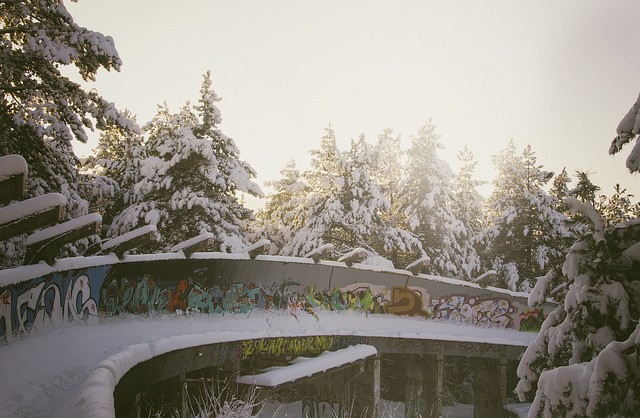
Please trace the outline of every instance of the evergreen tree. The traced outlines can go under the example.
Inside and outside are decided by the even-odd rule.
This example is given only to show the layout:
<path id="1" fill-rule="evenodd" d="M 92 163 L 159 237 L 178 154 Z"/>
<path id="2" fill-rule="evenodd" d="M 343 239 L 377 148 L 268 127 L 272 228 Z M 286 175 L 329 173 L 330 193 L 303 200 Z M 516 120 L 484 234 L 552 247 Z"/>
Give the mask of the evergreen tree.
<path id="1" fill-rule="evenodd" d="M 640 365 L 639 361 L 640 328 L 640 218 L 630 219 L 609 228 L 588 199 L 568 198 L 566 202 L 590 224 L 589 232 L 576 241 L 567 254 L 562 271 L 569 284 L 566 299 L 553 310 L 544 322 L 536 340 L 527 348 L 518 368 L 519 381 L 517 390 L 520 400 L 530 399 L 535 390 L 535 396 L 529 416 L 636 416 L 640 405 Z M 632 122 L 637 120 L 638 102 L 621 123 L 611 151 L 615 153 L 638 133 Z M 549 288 L 544 281 L 539 281 L 529 300 L 531 306 L 542 302 Z M 631 172 L 638 171 L 636 145 L 626 162 Z M 618 186 L 615 194 L 623 193 Z"/>
<path id="2" fill-rule="evenodd" d="M 306 171 L 303 176 L 304 181 L 308 188 L 305 208 L 304 223 L 295 231 L 292 239 L 281 251 L 281 255 L 288 255 L 301 256 L 326 243 L 331 243 L 340 248 L 348 247 L 349 241 L 345 234 L 341 222 L 344 211 L 344 207 L 340 199 L 340 191 L 344 186 L 345 178 L 344 162 L 336 142 L 335 132 L 330 127 L 326 128 L 318 149 L 314 149 L 310 152 L 312 157 L 310 170 Z"/>
<path id="3" fill-rule="evenodd" d="M 307 188 L 301 177 L 294 160 L 290 160 L 284 169 L 280 171 L 282 179 L 266 183 L 275 191 L 267 196 L 265 207 L 257 213 L 259 224 L 259 238 L 267 238 L 272 244 L 271 252 L 277 254 L 292 240 L 296 232 L 303 228 L 305 217 L 305 203 L 307 192 Z"/>
<path id="4" fill-rule="evenodd" d="M 625 145 L 635 139 L 636 142 L 628 156 L 626 162 L 626 166 L 631 173 L 640 172 L 640 94 L 635 103 L 619 124 L 616 130 L 617 134 L 611 144 L 608 152 L 612 155 L 618 153 Z"/>
<path id="5" fill-rule="evenodd" d="M 483 183 L 473 178 L 477 163 L 474 159 L 472 152 L 466 147 L 458 153 L 457 158 L 461 161 L 462 165 L 459 172 L 454 176 L 453 181 L 455 186 L 452 204 L 455 215 L 462 223 L 464 229 L 460 239 L 460 245 L 464 254 L 465 266 L 464 270 L 466 279 L 472 278 L 479 272 L 480 262 L 475 245 L 475 240 L 482 230 L 483 214 L 483 203 L 484 199 L 476 189 Z"/>
<path id="6" fill-rule="evenodd" d="M 494 182 L 495 187 L 486 204 L 487 228 L 481 233 L 480 240 L 485 250 L 484 257 L 499 274 L 500 285 L 513 290 L 528 290 L 533 286 L 535 278 L 545 275 L 552 268 L 559 268 L 568 241 L 573 236 L 565 215 L 554 209 L 554 198 L 546 193 L 543 188 L 553 174 L 543 170 L 529 145 L 520 157 L 517 153 L 515 146 L 511 140 L 506 149 L 492 159 L 499 173 Z"/>
<path id="7" fill-rule="evenodd" d="M 575 188 L 570 191 L 570 195 L 577 198 L 579 200 L 584 203 L 586 202 L 591 204 L 592 206 L 596 206 L 596 201 L 597 193 L 600 189 L 600 187 L 594 184 L 591 180 L 588 173 L 584 171 L 576 171 L 577 183 Z"/>
<path id="8" fill-rule="evenodd" d="M 640 279 L 640 260 L 637 249 L 640 245 L 640 225 L 638 221 L 623 223 L 613 228 L 605 229 L 603 220 L 589 202 L 583 203 L 574 198 L 567 198 L 573 208 L 591 223 L 591 232 L 577 241 L 568 252 L 562 272 L 570 284 L 565 299 L 546 319 L 536 339 L 527 349 L 518 368 L 519 383 L 517 389 L 520 399 L 525 401 L 537 387 L 530 416 L 634 416 L 640 406 L 640 369 L 637 359 L 640 330 L 638 323 Z M 546 285 L 542 280 L 530 297 L 530 306 L 543 302 Z"/>
<path id="9" fill-rule="evenodd" d="M 0 2 L 0 25 L 2 29 L 0 40 L 0 139 L 0 155 L 21 154 L 29 165 L 26 198 L 50 192 L 59 192 L 67 197 L 66 219 L 86 214 L 89 206 L 79 193 L 77 181 L 79 163 L 72 149 L 72 140 L 87 141 L 87 129 L 105 129 L 110 126 L 122 130 L 138 131 L 136 125 L 95 91 L 86 91 L 61 73 L 61 67 L 76 70 L 84 80 L 93 80 L 99 68 L 119 70 L 121 63 L 111 38 L 77 25 L 62 3 L 56 0 Z M 0 265 L 11 266 L 21 262 L 24 253 L 23 236 L 0 244 Z M 85 240 L 66 247 L 65 255 L 80 254 L 89 242 Z"/>
<path id="10" fill-rule="evenodd" d="M 411 146 L 408 152 L 408 166 L 402 195 L 405 228 L 417 235 L 430 261 L 429 268 L 431 273 L 448 277 L 464 278 L 468 269 L 465 258 L 465 254 L 461 246 L 465 231 L 463 223 L 456 217 L 452 203 L 454 201 L 452 180 L 453 174 L 448 164 L 437 157 L 437 149 L 442 147 L 434 126 L 430 121 L 421 128 L 417 135 L 411 138 Z"/>
<path id="11" fill-rule="evenodd" d="M 618 184 L 614 185 L 614 194 L 610 197 L 603 195 L 600 196 L 600 200 L 597 208 L 603 219 L 605 226 L 609 227 L 640 217 L 640 202 L 632 203 L 633 201 L 634 195 L 629 193 Z"/>
<path id="12" fill-rule="evenodd" d="M 381 222 L 386 226 L 384 239 L 379 240 L 383 247 L 377 246 L 379 252 L 399 267 L 404 267 L 423 255 L 422 245 L 417 236 L 404 228 L 404 220 L 402 192 L 405 179 L 404 175 L 407 153 L 401 147 L 401 139 L 399 135 L 394 135 L 392 129 L 386 129 L 379 135 L 374 147 L 374 153 L 378 156 L 375 160 L 372 175 L 373 180 L 379 185 L 380 191 L 389 202 L 389 207 L 379 214 Z"/>
<path id="13" fill-rule="evenodd" d="M 380 255 L 393 261 L 400 254 L 420 249 L 420 243 L 413 235 L 386 223 L 386 213 L 390 207 L 389 201 L 374 178 L 374 171 L 379 165 L 377 148 L 370 145 L 363 136 L 351 141 L 351 146 L 348 152 L 343 153 L 337 148 L 335 134 L 329 127 L 322 139 L 319 149 L 312 151 L 313 158 L 310 170 L 304 174 L 304 181 L 307 186 L 304 215 L 297 218 L 303 220 L 300 227 L 296 229 L 292 239 L 280 253 L 284 255 L 303 255 L 323 244 L 330 243 L 340 252 L 344 253 L 359 247 L 369 250 L 372 255 Z"/>
<path id="14" fill-rule="evenodd" d="M 554 200 L 555 202 L 554 208 L 560 212 L 567 214 L 569 213 L 569 206 L 563 202 L 565 198 L 569 197 L 570 193 L 569 184 L 571 181 L 571 179 L 567 172 L 565 166 L 560 173 L 554 176 L 549 194 L 555 198 Z"/>
<path id="15" fill-rule="evenodd" d="M 147 137 L 144 147 L 143 157 L 140 161 L 140 179 L 134 186 L 133 203 L 115 218 L 108 235 L 116 236 L 142 225 L 149 224 L 156 225 L 162 239 L 142 250 L 165 250 L 180 242 L 205 232 L 213 233 L 221 251 L 239 251 L 247 244 L 245 234 L 246 223 L 252 219 L 252 212 L 241 205 L 235 193 L 239 191 L 262 197 L 261 189 L 250 179 L 256 174 L 246 162 L 239 160 L 239 151 L 234 142 L 220 131 L 216 125 L 221 122 L 220 113 L 214 102 L 220 100 L 210 88 L 210 76 L 208 72 L 204 77 L 199 104 L 194 110 L 188 102 L 177 114 L 171 114 L 166 106 L 161 106 L 153 120 L 144 127 Z"/>
<path id="16" fill-rule="evenodd" d="M 401 140 L 400 136 L 394 136 L 392 129 L 386 129 L 379 135 L 374 147 L 374 152 L 377 157 L 374 162 L 372 176 L 374 180 L 379 186 L 381 192 L 389 201 L 391 209 L 386 213 L 391 217 L 397 216 L 404 175 L 404 165 L 406 158 L 406 152 L 402 151 L 401 146 Z"/>
<path id="17" fill-rule="evenodd" d="M 110 128 L 101 133 L 98 144 L 93 155 L 88 158 L 83 165 L 80 179 L 80 185 L 83 191 L 83 195 L 89 200 L 90 210 L 101 214 L 103 231 L 101 235 L 106 236 L 109 228 L 115 217 L 133 202 L 133 190 L 135 183 L 139 180 L 140 156 L 143 151 L 143 137 L 136 133 L 124 133 L 117 129 Z"/>

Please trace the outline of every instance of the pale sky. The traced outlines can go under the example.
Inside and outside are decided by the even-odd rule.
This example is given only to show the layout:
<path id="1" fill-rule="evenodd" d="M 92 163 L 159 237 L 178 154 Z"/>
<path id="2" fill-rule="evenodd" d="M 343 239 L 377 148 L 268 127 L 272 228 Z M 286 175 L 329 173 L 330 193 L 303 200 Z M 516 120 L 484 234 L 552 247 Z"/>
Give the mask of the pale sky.
<path id="1" fill-rule="evenodd" d="M 280 170 L 293 158 L 302 171 L 310 165 L 310 150 L 317 147 L 329 122 L 336 132 L 339 147 L 346 151 L 350 140 L 363 132 L 372 144 L 382 130 L 389 127 L 404 138 L 404 149 L 422 124 L 431 118 L 446 148 L 438 154 L 457 170 L 456 153 L 467 144 L 478 162 L 477 177 L 490 182 L 496 175 L 490 157 L 500 152 L 512 138 L 520 152 L 530 143 L 544 169 L 559 172 L 565 165 L 571 175 L 577 170 L 591 171 L 593 180 L 609 196 L 617 182 L 640 198 L 640 177 L 629 174 L 624 165 L 630 146 L 614 157 L 607 154 L 618 124 L 640 93 L 640 2 L 635 0 L 513 1 L 406 1 L 292 0 L 248 1 L 83 0 L 66 4 L 78 24 L 113 37 L 123 63 L 121 72 L 100 72 L 95 86 L 104 98 L 137 115 L 140 125 L 150 120 L 164 100 L 174 112 L 187 100 L 197 102 L 203 72 L 212 70 L 213 88 L 223 100 L 218 103 L 223 119 L 220 130 L 234 139 L 244 159 L 258 172 L 257 182 L 268 192 L 263 182 L 280 178 Z M 76 147 L 79 155 L 87 155 L 96 144 L 97 137 L 87 146 Z M 254 209 L 262 204 L 248 200 L 247 204 Z"/>

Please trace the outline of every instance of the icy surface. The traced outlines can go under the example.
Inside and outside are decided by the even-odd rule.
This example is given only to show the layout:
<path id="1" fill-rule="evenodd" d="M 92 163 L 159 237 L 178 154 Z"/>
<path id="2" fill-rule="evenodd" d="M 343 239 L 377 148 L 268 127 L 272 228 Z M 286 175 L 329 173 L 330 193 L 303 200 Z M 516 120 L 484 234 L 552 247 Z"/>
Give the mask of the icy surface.
<path id="1" fill-rule="evenodd" d="M 0 408 L 6 416 L 27 416 L 38 417 L 51 416 L 53 411 L 58 411 L 58 416 L 88 416 L 90 411 L 99 411 L 99 416 L 113 416 L 113 389 L 124 373 L 136 364 L 169 351 L 205 344 L 246 339 L 286 336 L 333 335 L 352 335 L 426 339 L 501 344 L 526 347 L 536 335 L 510 330 L 477 328 L 427 321 L 423 319 L 318 311 L 318 319 L 310 315 L 300 314 L 295 317 L 288 312 L 261 312 L 251 314 L 141 317 L 127 317 L 120 319 L 103 319 L 101 325 L 81 325 L 59 328 L 0 347 Z"/>
<path id="2" fill-rule="evenodd" d="M 274 387 L 322 372 L 378 354 L 376 348 L 369 345 L 360 344 L 332 352 L 324 352 L 319 357 L 307 358 L 301 357 L 293 364 L 286 366 L 273 369 L 261 374 L 240 376 L 236 381 L 239 383 L 252 385 Z"/>

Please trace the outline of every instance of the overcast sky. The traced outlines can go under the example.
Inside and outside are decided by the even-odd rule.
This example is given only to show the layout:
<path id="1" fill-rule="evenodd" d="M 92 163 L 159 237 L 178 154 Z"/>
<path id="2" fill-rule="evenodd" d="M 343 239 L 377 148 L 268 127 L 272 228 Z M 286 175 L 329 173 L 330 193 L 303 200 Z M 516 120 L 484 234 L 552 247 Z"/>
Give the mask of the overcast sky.
<path id="1" fill-rule="evenodd" d="M 496 176 L 490 159 L 513 139 L 519 151 L 530 143 L 545 169 L 558 172 L 563 168 L 590 171 L 594 181 L 610 196 L 617 181 L 640 198 L 640 177 L 629 174 L 623 165 L 630 146 L 614 158 L 606 153 L 617 126 L 640 92 L 640 2 L 634 0 L 572 1 L 336 1 L 273 0 L 183 1 L 83 0 L 66 4 L 78 24 L 113 37 L 123 63 L 121 72 L 100 72 L 95 86 L 103 97 L 136 114 L 141 125 L 153 117 L 159 104 L 165 101 L 174 112 L 187 100 L 197 101 L 203 73 L 211 69 L 214 89 L 223 99 L 219 104 L 223 119 L 220 129 L 235 140 L 243 158 L 258 171 L 258 184 L 280 178 L 279 171 L 293 158 L 301 169 L 309 167 L 309 150 L 317 147 L 328 123 L 335 129 L 340 149 L 346 150 L 350 140 L 363 132 L 371 143 L 383 129 L 390 128 L 403 137 L 407 148 L 410 136 L 431 118 L 446 148 L 439 155 L 457 169 L 456 153 L 467 144 L 479 162 L 477 177 L 489 181 Z M 77 147 L 79 155 L 87 155 L 96 144 L 95 140 L 88 146 Z"/>

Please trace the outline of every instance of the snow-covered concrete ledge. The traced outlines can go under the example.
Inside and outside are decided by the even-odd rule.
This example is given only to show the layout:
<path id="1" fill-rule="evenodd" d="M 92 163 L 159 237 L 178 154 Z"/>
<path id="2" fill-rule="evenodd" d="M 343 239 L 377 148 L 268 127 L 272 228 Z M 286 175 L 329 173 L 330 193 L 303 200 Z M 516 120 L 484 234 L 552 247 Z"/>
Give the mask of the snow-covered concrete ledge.
<path id="1" fill-rule="evenodd" d="M 332 352 L 324 352 L 317 357 L 299 357 L 291 364 L 287 366 L 277 367 L 260 374 L 254 375 L 247 375 L 241 376 L 236 379 L 237 383 L 259 386 L 274 387 L 291 382 L 349 364 L 377 355 L 376 347 L 364 344 L 359 344 Z"/>
<path id="2" fill-rule="evenodd" d="M 518 297 L 527 300 L 529 294 L 522 292 L 516 292 L 505 289 L 488 286 L 484 288 L 477 283 L 456 279 L 430 275 L 420 273 L 416 276 L 411 272 L 407 270 L 369 264 L 357 263 L 348 268 L 359 270 L 386 273 L 402 276 L 412 276 L 412 280 L 418 280 L 423 279 L 436 282 L 470 288 L 486 290 L 506 295 L 512 297 Z M 82 266 L 85 267 L 105 265 L 106 261 L 110 264 L 116 264 L 170 260 L 183 260 L 187 258 L 181 251 L 174 253 L 144 254 L 134 255 L 124 255 L 121 260 L 116 257 L 95 256 L 83 257 Z M 41 271 L 45 269 L 50 273 L 68 270 L 66 259 L 57 259 L 50 269 L 44 268 L 35 269 L 29 266 L 0 270 L 0 286 L 6 286 L 37 278 L 42 276 Z M 193 260 L 251 260 L 249 253 L 196 252 L 188 257 Z M 255 261 L 266 261 L 303 264 L 309 265 L 315 264 L 312 258 L 269 255 L 257 255 Z M 348 267 L 344 262 L 321 260 L 316 264 L 335 267 Z"/>
<path id="3" fill-rule="evenodd" d="M 154 357 L 176 350 L 203 345 L 251 339 L 277 337 L 299 337 L 321 335 L 346 335 L 402 338 L 496 344 L 526 348 L 536 334 L 493 328 L 466 327 L 414 318 L 403 318 L 387 315 L 368 315 L 351 312 L 340 313 L 325 311 L 317 311 L 318 319 L 310 315 L 298 314 L 297 318 L 286 311 L 254 311 L 249 314 L 179 316 L 174 315 L 153 317 L 133 316 L 103 320 L 100 325 L 68 325 L 0 347 L 0 411 L 7 416 L 48 417 L 54 415 L 60 417 L 115 417 L 113 392 L 120 379 L 134 366 Z"/>

